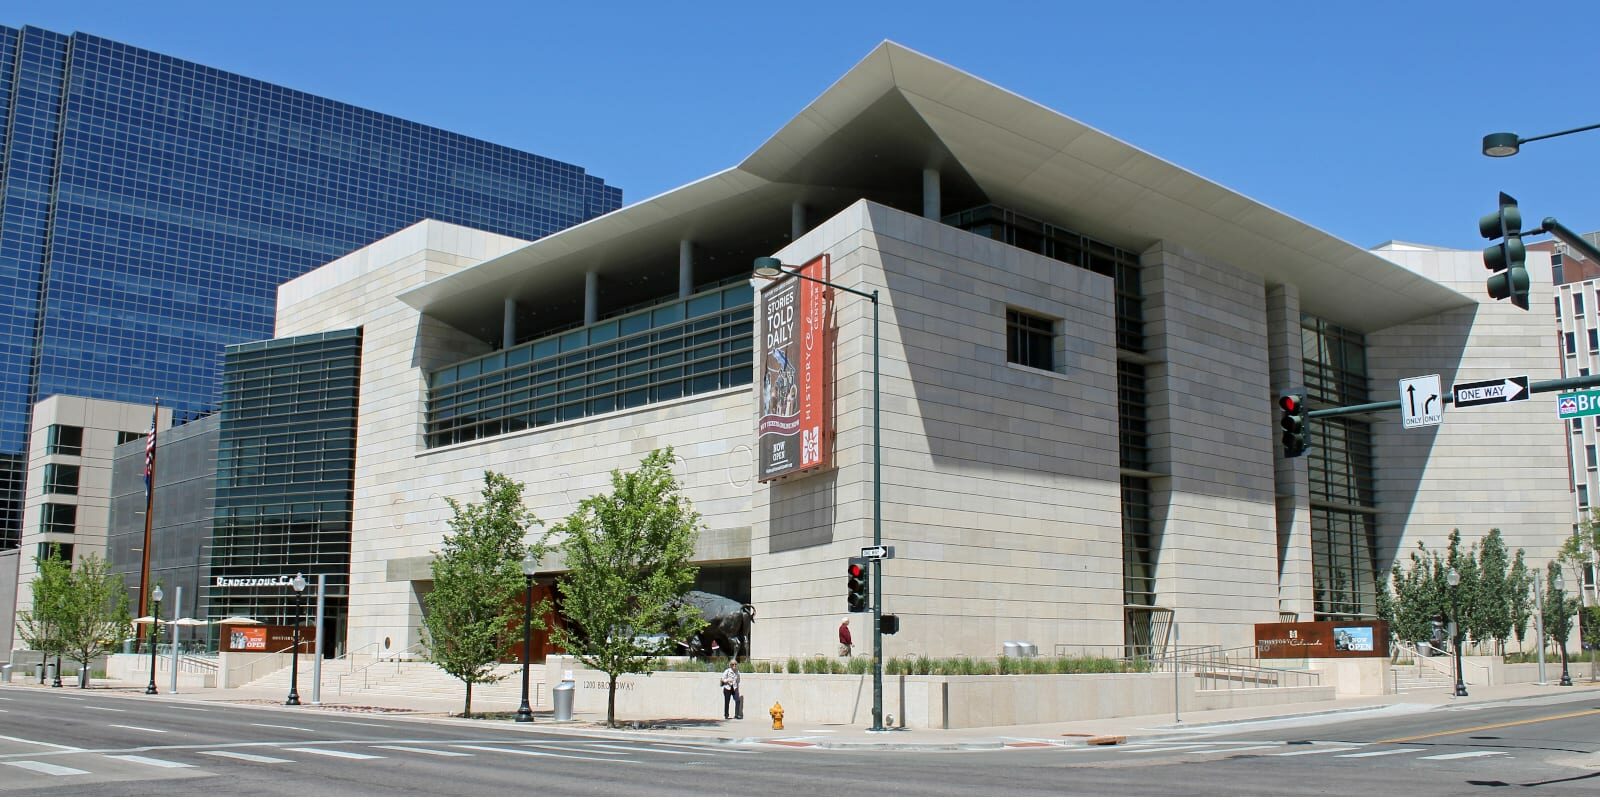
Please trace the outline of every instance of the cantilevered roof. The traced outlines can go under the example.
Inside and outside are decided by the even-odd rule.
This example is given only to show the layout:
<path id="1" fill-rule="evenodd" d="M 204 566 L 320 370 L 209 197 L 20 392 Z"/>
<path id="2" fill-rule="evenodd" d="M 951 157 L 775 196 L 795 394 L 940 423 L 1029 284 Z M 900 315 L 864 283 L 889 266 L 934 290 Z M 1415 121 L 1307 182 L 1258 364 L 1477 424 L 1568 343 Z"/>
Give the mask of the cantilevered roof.
<path id="1" fill-rule="evenodd" d="M 404 302 L 466 329 L 482 326 L 482 315 L 506 297 L 527 298 L 575 290 L 587 270 L 622 275 L 642 260 L 676 252 L 678 240 L 736 239 L 740 232 L 785 220 L 782 231 L 745 244 L 774 252 L 786 244 L 788 207 L 825 193 L 842 206 L 891 184 L 916 189 L 923 167 L 939 168 L 948 213 L 951 195 L 973 196 L 1135 251 L 1163 240 L 1261 275 L 1268 283 L 1297 285 L 1303 310 L 1359 330 L 1372 331 L 1476 301 L 1407 269 L 1052 110 L 892 42 L 884 42 L 737 166 L 550 236 L 521 249 L 405 293 Z"/>

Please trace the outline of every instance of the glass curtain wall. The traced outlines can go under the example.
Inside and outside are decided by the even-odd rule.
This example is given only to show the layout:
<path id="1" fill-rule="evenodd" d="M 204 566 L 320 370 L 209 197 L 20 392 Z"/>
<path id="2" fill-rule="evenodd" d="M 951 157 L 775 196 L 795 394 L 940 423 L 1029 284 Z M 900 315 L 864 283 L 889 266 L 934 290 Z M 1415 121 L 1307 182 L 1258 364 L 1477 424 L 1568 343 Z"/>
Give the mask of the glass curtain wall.
<path id="1" fill-rule="evenodd" d="M 1371 430 L 1368 422 L 1347 418 L 1313 420 L 1310 424 L 1311 446 L 1307 453 L 1310 489 L 1314 611 L 1318 619 L 1369 618 L 1376 614 L 1375 548 L 1376 518 Z M 1363 335 L 1309 315 L 1302 315 L 1302 353 L 1309 401 L 1315 406 L 1343 406 L 1370 402 Z"/>
<path id="2" fill-rule="evenodd" d="M 212 585 L 208 587 L 211 613 L 221 616 L 244 616 L 275 624 L 292 624 L 300 601 L 314 614 L 315 588 L 307 589 L 303 598 L 284 585 L 249 586 L 229 585 L 233 579 L 271 579 L 303 573 L 314 586 L 316 574 L 328 574 L 327 617 L 331 623 L 324 635 L 325 653 L 341 640 L 348 599 L 356 422 L 362 334 L 360 328 L 231 346 L 224 355 L 224 388 L 217 464 L 215 529 L 210 556 Z"/>

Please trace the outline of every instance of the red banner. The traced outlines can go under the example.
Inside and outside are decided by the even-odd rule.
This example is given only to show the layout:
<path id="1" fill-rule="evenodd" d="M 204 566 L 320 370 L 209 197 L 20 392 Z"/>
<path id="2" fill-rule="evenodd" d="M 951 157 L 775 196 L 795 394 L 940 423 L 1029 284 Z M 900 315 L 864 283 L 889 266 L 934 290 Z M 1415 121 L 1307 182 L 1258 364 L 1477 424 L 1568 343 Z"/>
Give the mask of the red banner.
<path id="1" fill-rule="evenodd" d="M 829 258 L 825 253 L 804 265 L 798 272 L 816 280 L 788 277 L 770 284 L 762 290 L 758 317 L 761 334 L 758 440 L 759 480 L 766 481 L 826 467 L 831 460 L 832 438 L 831 389 L 829 375 L 833 352 L 829 312 L 830 288 L 820 282 L 829 280 Z"/>

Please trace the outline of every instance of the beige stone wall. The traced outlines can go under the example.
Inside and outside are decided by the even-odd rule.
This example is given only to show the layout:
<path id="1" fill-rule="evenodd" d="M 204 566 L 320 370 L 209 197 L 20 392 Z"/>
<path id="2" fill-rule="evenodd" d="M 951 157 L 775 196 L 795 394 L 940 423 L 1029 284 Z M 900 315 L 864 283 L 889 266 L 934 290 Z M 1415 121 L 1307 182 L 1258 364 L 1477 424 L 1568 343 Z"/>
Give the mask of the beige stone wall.
<path id="1" fill-rule="evenodd" d="M 1169 476 L 1152 481 L 1160 541 L 1156 603 L 1174 610 L 1185 642 L 1243 646 L 1253 641 L 1253 624 L 1278 619 L 1277 519 L 1274 450 L 1278 438 L 1273 406 L 1266 287 L 1261 277 L 1208 259 L 1173 244 L 1161 244 L 1143 255 L 1147 352 L 1159 362 L 1148 369 L 1152 470 Z"/>
<path id="2" fill-rule="evenodd" d="M 884 610 L 901 615 L 901 634 L 884 638 L 885 653 L 992 656 L 1009 640 L 1030 640 L 1043 651 L 1121 645 L 1121 553 L 1111 279 L 912 215 L 863 201 L 849 207 L 776 254 L 786 263 L 803 263 L 820 253 L 831 254 L 835 283 L 881 292 L 883 543 L 896 546 L 897 558 L 884 562 Z M 871 303 L 836 292 L 836 469 L 758 488 L 751 504 L 753 599 L 761 614 L 753 647 L 757 658 L 834 652 L 843 599 L 845 561 L 871 540 Z M 1006 311 L 1008 306 L 1062 321 L 1057 372 L 1006 364 Z M 870 653 L 870 618 L 858 614 L 852 625 L 859 653 Z"/>
<path id="3" fill-rule="evenodd" d="M 1384 412 L 1373 424 L 1379 503 L 1379 566 L 1407 556 L 1419 540 L 1442 551 L 1451 530 L 1458 527 L 1467 546 L 1498 526 L 1511 553 L 1525 547 L 1529 566 L 1542 568 L 1571 532 L 1572 508 L 1564 434 L 1556 419 L 1554 393 L 1542 393 L 1525 402 L 1462 409 L 1447 407 L 1440 427 L 1403 430 L 1398 412 Z M 1532 283 L 1531 312 L 1488 298 L 1483 283 L 1488 274 L 1477 251 L 1387 249 L 1377 253 L 1480 301 L 1467 307 L 1367 335 L 1369 368 L 1374 401 L 1396 398 L 1400 378 L 1438 373 L 1447 394 L 1452 383 L 1524 375 L 1535 381 L 1559 378 L 1558 349 L 1550 312 L 1550 260 L 1546 253 L 1529 252 L 1528 263 Z"/>

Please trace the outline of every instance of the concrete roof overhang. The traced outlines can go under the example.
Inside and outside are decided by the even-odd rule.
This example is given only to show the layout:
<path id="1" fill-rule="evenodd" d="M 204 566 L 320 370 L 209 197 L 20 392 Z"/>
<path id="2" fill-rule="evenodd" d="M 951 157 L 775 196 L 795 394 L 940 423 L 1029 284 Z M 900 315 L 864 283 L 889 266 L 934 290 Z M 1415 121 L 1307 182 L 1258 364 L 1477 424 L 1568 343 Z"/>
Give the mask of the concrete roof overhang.
<path id="1" fill-rule="evenodd" d="M 1454 290 L 1038 104 L 896 44 L 885 41 L 739 165 L 547 237 L 518 250 L 401 294 L 406 303 L 465 329 L 506 297 L 531 298 L 549 292 L 581 291 L 584 271 L 624 274 L 640 262 L 676 252 L 676 241 L 733 241 L 771 253 L 786 245 L 789 206 L 819 195 L 852 199 L 891 187 L 919 189 L 922 168 L 939 168 L 944 196 L 973 196 L 1138 252 L 1162 240 L 1259 274 L 1270 285 L 1297 285 L 1303 310 L 1358 330 L 1371 331 L 1476 302 Z"/>

